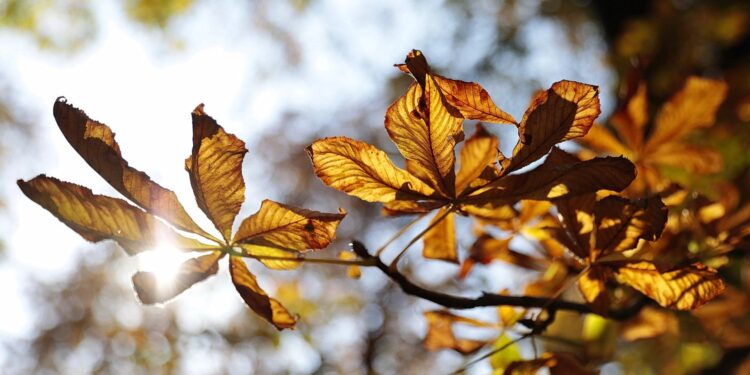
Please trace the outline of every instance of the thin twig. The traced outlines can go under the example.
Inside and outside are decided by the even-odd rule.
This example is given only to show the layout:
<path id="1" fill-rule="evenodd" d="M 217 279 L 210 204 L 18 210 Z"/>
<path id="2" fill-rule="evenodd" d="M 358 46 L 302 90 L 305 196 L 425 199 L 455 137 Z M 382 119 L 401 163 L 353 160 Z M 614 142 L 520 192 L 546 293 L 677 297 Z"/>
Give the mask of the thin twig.
<path id="1" fill-rule="evenodd" d="M 399 261 L 410 247 L 420 239 L 430 230 L 435 227 L 450 214 L 454 211 L 453 207 L 448 207 L 442 215 L 436 217 L 427 227 L 414 237 L 410 241 L 394 259 L 390 265 L 391 268 L 396 269 Z"/>
<path id="2" fill-rule="evenodd" d="M 380 256 L 383 251 L 394 241 L 406 232 L 410 227 L 423 218 L 427 214 L 419 214 L 415 219 L 411 221 L 396 232 L 382 245 L 375 251 L 375 256 Z"/>

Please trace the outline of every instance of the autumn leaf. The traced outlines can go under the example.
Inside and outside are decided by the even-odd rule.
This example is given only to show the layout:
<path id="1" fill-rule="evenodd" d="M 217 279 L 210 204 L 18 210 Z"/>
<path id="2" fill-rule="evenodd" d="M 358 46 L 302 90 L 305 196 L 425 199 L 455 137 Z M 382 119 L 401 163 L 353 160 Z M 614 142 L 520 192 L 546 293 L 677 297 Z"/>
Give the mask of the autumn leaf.
<path id="1" fill-rule="evenodd" d="M 113 239 L 131 255 L 154 248 L 157 244 L 166 242 L 176 247 L 188 250 L 204 250 L 213 247 L 178 234 L 151 215 L 123 200 L 100 195 L 93 194 L 90 189 L 43 175 L 40 175 L 28 181 L 18 180 L 18 185 L 26 196 L 44 208 L 88 241 L 97 242 L 107 239 Z"/>
<path id="2" fill-rule="evenodd" d="M 89 118 L 85 112 L 67 103 L 66 99 L 62 97 L 55 101 L 53 111 L 55 119 L 61 131 L 69 143 L 90 166 L 107 181 L 110 185 L 127 198 L 149 212 L 163 218 L 173 225 L 183 230 L 198 234 L 209 239 L 216 239 L 203 230 L 192 220 L 178 200 L 174 192 L 164 188 L 152 181 L 148 175 L 130 166 L 122 156 L 114 134 L 107 126 Z"/>
<path id="3" fill-rule="evenodd" d="M 244 200 L 245 186 L 242 174 L 242 162 L 247 151 L 243 142 L 233 135 L 226 133 L 211 116 L 206 115 L 201 104 L 192 112 L 193 126 L 193 147 L 191 156 L 186 159 L 185 164 L 198 206 L 211 220 L 222 235 L 225 241 L 230 241 L 233 222 Z"/>
<path id="4" fill-rule="evenodd" d="M 424 235 L 424 240 L 423 257 L 430 259 L 437 259 L 451 262 L 458 263 L 455 232 L 454 214 L 443 209 L 440 209 L 430 223 L 431 229 Z"/>
<path id="5" fill-rule="evenodd" d="M 488 323 L 477 320 L 456 315 L 444 310 L 438 311 L 429 311 L 424 313 L 428 326 L 427 334 L 423 342 L 424 347 L 429 350 L 452 349 L 462 354 L 469 354 L 475 352 L 488 343 L 488 341 L 482 340 L 464 339 L 456 338 L 453 333 L 453 324 L 464 324 L 479 327 L 492 327 Z"/>
<path id="6" fill-rule="evenodd" d="M 256 277 L 249 271 L 242 257 L 230 256 L 230 272 L 232 280 L 238 292 L 248 306 L 260 316 L 279 329 L 291 328 L 295 326 L 296 320 L 279 301 L 269 297 L 260 287 L 257 282 Z"/>
<path id="7" fill-rule="evenodd" d="M 487 132 L 484 127 L 478 124 L 475 132 L 465 143 L 460 153 L 460 167 L 457 173 L 456 180 L 456 191 L 460 194 L 468 187 L 470 183 L 475 183 L 483 185 L 487 184 L 491 178 L 496 178 L 498 172 L 493 165 L 504 158 L 499 151 L 499 141 L 495 136 Z M 489 178 L 480 178 L 486 174 Z"/>
<path id="8" fill-rule="evenodd" d="M 189 259 L 181 264 L 175 277 L 164 285 L 159 285 L 156 273 L 140 271 L 133 275 L 132 280 L 134 288 L 140 301 L 145 304 L 163 303 L 175 297 L 195 284 L 202 281 L 218 272 L 218 262 L 225 254 L 217 250 L 212 253 L 198 257 Z"/>

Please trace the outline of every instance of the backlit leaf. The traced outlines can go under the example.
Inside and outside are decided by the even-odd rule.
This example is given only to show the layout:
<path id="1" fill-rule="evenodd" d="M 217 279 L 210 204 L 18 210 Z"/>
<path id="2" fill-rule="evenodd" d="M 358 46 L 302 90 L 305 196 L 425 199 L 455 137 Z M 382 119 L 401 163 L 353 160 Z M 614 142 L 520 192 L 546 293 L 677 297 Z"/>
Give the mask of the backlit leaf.
<path id="1" fill-rule="evenodd" d="M 133 285 L 139 299 L 142 303 L 147 304 L 163 303 L 175 297 L 193 285 L 217 273 L 218 269 L 218 262 L 225 254 L 219 251 L 215 251 L 211 253 L 196 258 L 192 258 L 182 263 L 174 279 L 161 284 L 159 283 L 157 274 L 150 272 L 138 272 L 132 276 Z"/>
<path id="2" fill-rule="evenodd" d="M 667 219 L 667 209 L 659 197 L 653 197 L 634 202 L 617 196 L 608 196 L 597 202 L 595 210 L 596 224 L 597 228 L 595 249 L 602 254 L 613 252 L 619 252 L 636 248 L 640 239 L 655 241 L 661 234 Z"/>
<path id="3" fill-rule="evenodd" d="M 655 149 L 649 156 L 649 162 L 666 166 L 676 167 L 691 173 L 707 174 L 720 172 L 723 168 L 723 160 L 720 153 L 712 149 L 695 145 L 680 143 L 666 143 Z"/>
<path id="4" fill-rule="evenodd" d="M 189 174 L 192 187 L 198 205 L 211 220 L 222 235 L 225 240 L 229 241 L 234 220 L 244 201 L 245 186 L 242 174 L 242 162 L 247 151 L 244 143 L 235 136 L 226 132 L 216 121 L 205 113 L 201 104 L 192 112 L 193 126 L 193 147 L 191 156 L 186 159 L 185 166 Z"/>
<path id="5" fill-rule="evenodd" d="M 428 323 L 428 331 L 423 343 L 424 347 L 429 350 L 452 349 L 463 354 L 468 354 L 476 352 L 489 342 L 483 340 L 461 339 L 455 337 L 453 333 L 453 324 L 460 323 L 480 327 L 485 327 L 490 326 L 490 324 L 473 319 L 455 315 L 447 311 L 442 310 L 440 311 L 430 311 L 423 313 Z"/>
<path id="6" fill-rule="evenodd" d="M 234 256 L 230 256 L 230 273 L 236 289 L 247 305 L 256 313 L 280 330 L 294 327 L 296 320 L 278 300 L 269 297 L 260 287 L 254 275 L 248 269 L 242 258 Z"/>
<path id="7" fill-rule="evenodd" d="M 310 249 L 321 249 L 329 245 L 335 237 L 336 228 L 346 214 L 345 211 L 335 214 L 325 213 L 288 206 L 269 200 L 264 200 L 259 210 L 254 214 L 243 220 L 234 238 L 234 242 L 298 251 Z"/>
<path id="8" fill-rule="evenodd" d="M 317 176 L 327 185 L 369 202 L 388 202 L 400 199 L 406 199 L 432 196 L 435 190 L 416 177 L 394 165 L 384 152 L 366 143 L 342 137 L 320 139 L 307 148 Z"/>
<path id="9" fill-rule="evenodd" d="M 533 100 L 531 105 L 524 115 L 519 128 L 519 141 L 513 151 L 512 157 L 504 161 L 503 166 L 505 174 L 521 168 L 539 159 L 549 152 L 555 144 L 573 138 L 584 136 L 600 113 L 598 93 L 598 87 L 571 81 L 561 81 L 552 85 L 550 89 L 541 93 Z"/>
<path id="10" fill-rule="evenodd" d="M 299 253 L 282 249 L 276 247 L 264 246 L 253 244 L 239 244 L 243 251 L 243 252 L 253 257 L 270 269 L 281 270 L 292 270 L 297 268 L 302 265 L 302 261 L 292 260 L 287 259 L 295 259 L 299 257 Z"/>
<path id="11" fill-rule="evenodd" d="M 407 93 L 395 101 L 387 110 L 385 120 L 385 126 L 389 135 L 407 161 L 407 170 L 428 182 L 445 196 L 450 196 L 454 195 L 455 175 L 454 167 L 455 161 L 454 149 L 457 142 L 463 139 L 462 124 L 462 119 L 451 116 L 443 102 L 439 91 L 432 77 L 427 75 L 425 79 L 424 89 L 417 83 L 412 84 Z"/>
<path id="12" fill-rule="evenodd" d="M 459 111 L 463 118 L 470 120 L 476 120 L 494 123 L 511 124 L 516 124 L 516 120 L 509 114 L 501 110 L 494 102 L 487 91 L 478 83 L 449 79 L 434 74 L 434 79 L 448 103 Z"/>
<path id="13" fill-rule="evenodd" d="M 481 125 L 477 125 L 476 132 L 465 142 L 460 154 L 460 166 L 456 178 L 456 190 L 459 195 L 472 182 L 479 178 L 487 168 L 494 171 L 492 164 L 498 162 L 498 156 L 501 156 L 498 149 L 499 145 L 498 139 L 493 135 L 487 132 Z M 486 183 L 487 181 L 479 181 Z"/>
<path id="14" fill-rule="evenodd" d="M 431 220 L 430 225 L 436 225 L 424 235 L 423 239 L 424 243 L 423 254 L 424 258 L 444 260 L 449 262 L 458 263 L 456 243 L 454 217 L 453 213 L 446 213 L 446 210 L 443 208 L 436 213 L 435 217 Z M 437 223 L 435 221 L 442 217 L 441 221 Z"/>
<path id="15" fill-rule="evenodd" d="M 179 202 L 174 192 L 166 189 L 151 180 L 148 175 L 129 166 L 122 156 L 114 134 L 107 126 L 91 119 L 81 110 L 67 103 L 63 98 L 59 98 L 54 104 L 53 113 L 60 130 L 71 145 L 87 163 L 113 187 L 127 198 L 149 212 L 163 218 L 173 225 L 181 229 L 201 235 L 207 238 L 214 238 L 201 229 L 190 217 Z"/>
<path id="16" fill-rule="evenodd" d="M 698 263 L 682 267 L 666 272 L 660 272 L 653 264 L 646 262 L 640 262 L 625 265 L 620 267 L 616 270 L 616 276 L 618 281 L 629 285 L 658 302 L 661 306 L 681 310 L 692 310 L 704 304 L 723 292 L 725 287 L 724 283 L 715 270 Z"/>
<path id="17" fill-rule="evenodd" d="M 123 200 L 100 195 L 93 194 L 90 189 L 43 175 L 40 175 L 29 181 L 17 180 L 18 185 L 26 196 L 47 210 L 72 229 L 89 241 L 96 242 L 107 239 L 115 240 L 130 255 L 154 248 L 161 243 L 168 243 L 176 247 L 188 250 L 200 250 L 212 247 L 178 234 L 151 215 Z"/>
<path id="18" fill-rule="evenodd" d="M 610 277 L 611 272 L 605 267 L 593 266 L 581 274 L 578 280 L 578 286 L 581 293 L 588 304 L 591 305 L 593 310 L 600 313 L 607 311 L 609 307 L 609 298 L 606 287 L 606 282 Z"/>

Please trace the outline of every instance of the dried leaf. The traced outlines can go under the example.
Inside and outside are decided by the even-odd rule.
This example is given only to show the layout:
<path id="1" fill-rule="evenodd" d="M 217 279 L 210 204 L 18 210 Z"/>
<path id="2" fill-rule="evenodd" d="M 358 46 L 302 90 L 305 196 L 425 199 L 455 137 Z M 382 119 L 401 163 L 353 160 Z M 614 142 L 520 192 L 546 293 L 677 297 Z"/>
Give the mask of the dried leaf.
<path id="1" fill-rule="evenodd" d="M 450 79 L 437 75 L 433 75 L 434 79 L 440 89 L 443 93 L 446 101 L 460 112 L 461 116 L 466 119 L 505 124 L 516 124 L 516 120 L 509 114 L 501 110 L 494 102 L 487 91 L 480 85 L 476 83 Z"/>
<path id="2" fill-rule="evenodd" d="M 667 219 L 667 209 L 659 197 L 653 197 L 633 202 L 617 196 L 609 196 L 597 202 L 594 214 L 596 218 L 596 253 L 592 253 L 592 261 L 597 258 L 598 253 L 605 254 L 633 249 L 637 246 L 640 239 L 648 241 L 655 241 L 661 234 Z"/>
<path id="3" fill-rule="evenodd" d="M 465 143 L 460 153 L 460 166 L 456 178 L 456 190 L 459 195 L 471 183 L 476 181 L 480 184 L 485 184 L 490 181 L 478 178 L 488 169 L 494 172 L 493 164 L 498 161 L 498 156 L 501 156 L 498 149 L 499 145 L 498 139 L 493 135 L 487 132 L 481 124 L 477 124 L 476 131 Z"/>
<path id="4" fill-rule="evenodd" d="M 578 287 L 587 303 L 591 306 L 593 310 L 599 313 L 603 313 L 608 310 L 610 302 L 606 287 L 606 282 L 611 276 L 611 272 L 605 267 L 593 266 L 581 274 L 578 280 Z"/>
<path id="5" fill-rule="evenodd" d="M 202 281 L 211 276 L 216 274 L 218 270 L 218 262 L 225 254 L 219 251 L 215 251 L 211 253 L 196 258 L 192 258 L 182 263 L 176 276 L 165 285 L 159 285 L 156 274 L 149 272 L 138 272 L 133 275 L 132 280 L 134 288 L 140 301 L 144 304 L 152 304 L 165 302 L 175 297 L 195 284 Z"/>
<path id="6" fill-rule="evenodd" d="M 339 214 L 324 213 L 288 206 L 269 200 L 264 200 L 258 212 L 243 220 L 235 236 L 233 241 L 237 243 L 250 244 L 296 251 L 326 248 L 335 237 L 336 228 L 346 214 L 343 210 Z"/>
<path id="7" fill-rule="evenodd" d="M 431 221 L 429 225 L 434 227 L 428 231 L 423 238 L 424 243 L 423 254 L 424 258 L 442 260 L 454 263 L 458 263 L 456 243 L 454 217 L 453 213 L 446 213 L 446 209 L 444 208 L 438 211 Z M 442 220 L 438 223 L 435 221 L 442 217 Z"/>
<path id="8" fill-rule="evenodd" d="M 154 248 L 159 244 L 165 242 L 186 250 L 198 250 L 209 249 L 213 247 L 189 238 L 181 236 L 149 214 L 123 200 L 100 195 L 93 194 L 90 189 L 43 175 L 40 175 L 29 181 L 18 180 L 17 184 L 26 196 L 44 208 L 87 240 L 93 242 L 109 239 L 115 240 L 130 255 Z"/>
<path id="9" fill-rule="evenodd" d="M 452 349 L 462 354 L 469 354 L 475 352 L 488 343 L 487 341 L 466 339 L 459 339 L 454 336 L 452 326 L 456 323 L 466 324 L 479 327 L 491 326 L 487 323 L 472 319 L 455 315 L 447 311 L 442 310 L 440 311 L 429 311 L 424 313 L 426 319 L 428 324 L 428 331 L 423 343 L 424 347 L 429 350 Z"/>
<path id="10" fill-rule="evenodd" d="M 185 164 L 198 205 L 211 220 L 222 235 L 226 242 L 230 240 L 234 220 L 244 201 L 245 186 L 242 174 L 242 163 L 247 150 L 244 143 L 232 134 L 226 133 L 216 121 L 205 113 L 201 104 L 192 112 L 193 126 L 193 150 L 191 156 L 186 159 Z"/>
<path id="11" fill-rule="evenodd" d="M 242 258 L 234 256 L 230 256 L 230 273 L 236 289 L 247 305 L 256 313 L 280 330 L 294 327 L 296 320 L 276 299 L 271 298 L 260 288 L 254 275 L 248 269 Z"/>
<path id="12" fill-rule="evenodd" d="M 405 200 L 432 196 L 435 191 L 420 179 L 397 167 L 391 162 L 385 153 L 366 143 L 342 137 L 320 139 L 307 148 L 308 153 L 313 163 L 316 174 L 327 185 L 334 188 L 369 202 L 388 202 L 400 199 Z"/>
<path id="13" fill-rule="evenodd" d="M 174 192 L 166 189 L 151 180 L 148 175 L 129 166 L 122 156 L 114 134 L 107 126 L 91 119 L 81 110 L 67 103 L 64 98 L 58 98 L 53 107 L 53 114 L 60 129 L 70 144 L 88 164 L 114 188 L 130 200 L 150 213 L 162 217 L 177 228 L 198 234 L 210 239 L 215 238 L 199 227 L 190 217 L 179 202 Z"/>
<path id="14" fill-rule="evenodd" d="M 620 267 L 616 270 L 616 276 L 618 281 L 629 285 L 658 302 L 661 306 L 681 310 L 692 310 L 704 304 L 722 293 L 725 287 L 724 283 L 715 270 L 698 263 L 679 268 L 666 272 L 660 272 L 653 264 L 646 262 L 640 262 L 625 265 Z"/>
<path id="15" fill-rule="evenodd" d="M 600 113 L 598 93 L 598 87 L 571 81 L 561 81 L 552 85 L 550 89 L 538 95 L 524 115 L 519 128 L 519 141 L 513 151 L 513 156 L 503 162 L 503 166 L 505 174 L 519 169 L 539 159 L 549 152 L 555 144 L 570 139 L 584 136 Z"/>
<path id="16" fill-rule="evenodd" d="M 401 153 L 407 161 L 407 170 L 427 182 L 444 196 L 453 196 L 455 188 L 455 173 L 454 168 L 455 160 L 454 149 L 457 142 L 463 139 L 462 124 L 462 119 L 451 116 L 444 104 L 439 91 L 430 75 L 425 78 L 424 90 L 416 83 L 412 84 L 407 93 L 395 101 L 387 110 L 385 120 L 385 126 L 389 135 Z"/>
<path id="17" fill-rule="evenodd" d="M 567 248 L 581 259 L 585 259 L 589 257 L 593 245 L 591 242 L 594 229 L 594 208 L 596 204 L 596 194 L 588 194 L 577 197 L 561 200 L 556 203 L 557 209 L 559 214 L 562 219 L 561 223 L 565 230 L 559 231 L 549 228 L 559 242 L 565 244 Z"/>

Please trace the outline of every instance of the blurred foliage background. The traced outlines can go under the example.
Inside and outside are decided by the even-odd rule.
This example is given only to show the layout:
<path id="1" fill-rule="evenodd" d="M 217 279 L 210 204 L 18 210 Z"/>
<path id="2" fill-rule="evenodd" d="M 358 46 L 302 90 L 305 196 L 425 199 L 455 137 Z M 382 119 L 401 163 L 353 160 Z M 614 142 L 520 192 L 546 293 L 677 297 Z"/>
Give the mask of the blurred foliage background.
<path id="1" fill-rule="evenodd" d="M 615 107 L 622 83 L 635 74 L 648 82 L 649 107 L 653 112 L 693 74 L 724 78 L 731 88 L 716 125 L 697 140 L 716 147 L 724 156 L 725 168 L 720 174 L 703 177 L 678 174 L 675 178 L 710 195 L 717 181 L 735 185 L 740 203 L 750 200 L 750 3 L 740 0 L 577 0 L 433 1 L 407 0 L 369 4 L 308 0 L 213 2 L 201 0 L 111 0 L 102 2 L 62 0 L 0 0 L 0 42 L 8 46 L 0 62 L 0 160 L 3 169 L 2 223 L 31 226 L 14 215 L 32 205 L 13 208 L 18 196 L 13 180 L 34 175 L 45 169 L 34 156 L 47 150 L 48 139 L 61 140 L 48 109 L 54 97 L 35 103 L 34 82 L 18 82 L 12 68 L 13 51 L 41 56 L 55 64 L 72 64 L 83 55 L 97 54 L 107 40 L 102 30 L 116 19 L 136 43 L 148 45 L 152 60 L 177 60 L 194 49 L 212 46 L 213 28 L 224 29 L 222 46 L 246 34 L 258 36 L 258 43 L 235 43 L 233 53 L 250 56 L 255 63 L 236 75 L 244 78 L 240 96 L 222 98 L 235 108 L 228 122 L 208 110 L 220 123 L 249 124 L 241 129 L 227 127 L 247 142 L 250 153 L 244 176 L 254 187 L 247 202 L 269 198 L 322 210 L 345 207 L 349 213 L 329 254 L 358 238 L 374 248 L 408 219 L 380 219 L 379 209 L 326 188 L 315 178 L 303 148 L 322 136 L 345 135 L 363 139 L 396 155 L 382 126 L 384 110 L 411 82 L 389 65 L 400 62 L 411 48 L 423 49 L 436 70 L 450 77 L 482 83 L 502 108 L 519 118 L 533 92 L 559 79 L 573 79 L 601 86 L 605 119 Z M 0 333 L 0 367 L 5 374 L 111 374 L 438 373 L 461 366 L 465 358 L 453 352 L 428 352 L 420 345 L 426 329 L 421 311 L 435 306 L 406 296 L 378 273 L 367 269 L 360 280 L 346 279 L 345 269 L 307 265 L 298 270 L 272 273 L 259 269 L 264 286 L 301 318 L 297 330 L 280 333 L 245 310 L 226 280 L 208 280 L 163 307 L 140 307 L 130 287 L 130 276 L 138 264 L 111 244 L 92 246 L 79 241 L 75 255 L 54 278 L 16 259 L 32 248 L 1 236 L 4 245 L 0 265 L 3 305 L 15 312 L 4 319 L 26 321 L 25 329 Z M 567 324 L 551 329 L 586 330 L 578 345 L 597 352 L 605 373 L 649 374 L 727 373 L 750 370 L 750 322 L 739 320 L 732 340 L 717 340 L 701 328 L 698 315 L 678 314 L 679 328 L 656 339 L 630 342 L 611 332 L 614 328 L 580 317 L 559 318 Z M 460 281 L 455 278 L 457 267 L 419 259 L 415 250 L 404 271 L 430 288 L 459 292 L 498 291 L 502 286 L 516 291 L 528 278 L 507 265 L 493 264 Z M 747 311 L 750 287 L 746 278 L 733 280 L 733 304 L 724 307 L 729 311 Z M 131 130 L 106 112 L 93 116 L 109 124 L 122 137 Z M 494 127 L 506 152 L 515 143 L 514 129 Z M 281 93 L 269 99 L 253 94 L 256 87 L 278 86 Z M 734 256 L 736 274 L 748 274 L 747 254 Z M 158 152 L 145 147 L 126 151 L 126 155 L 158 157 Z M 187 151 L 189 128 L 184 115 L 183 134 L 173 134 Z M 490 373 L 490 362 L 471 367 L 468 373 Z M 158 180 L 167 186 L 187 183 L 186 175 L 180 181 Z M 478 311 L 473 316 L 493 316 L 495 310 Z M 44 263 L 50 258 L 39 255 L 32 263 Z M 184 80 L 209 72 L 193 71 Z M 200 98 L 201 86 L 190 87 Z M 99 87 L 103 94 L 117 87 Z M 229 13 L 237 22 L 224 22 Z M 87 102 L 73 102 L 86 110 Z M 471 242 L 460 242 L 464 251 Z"/>

